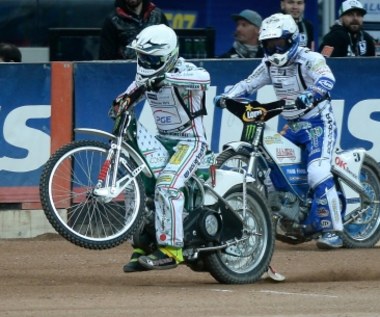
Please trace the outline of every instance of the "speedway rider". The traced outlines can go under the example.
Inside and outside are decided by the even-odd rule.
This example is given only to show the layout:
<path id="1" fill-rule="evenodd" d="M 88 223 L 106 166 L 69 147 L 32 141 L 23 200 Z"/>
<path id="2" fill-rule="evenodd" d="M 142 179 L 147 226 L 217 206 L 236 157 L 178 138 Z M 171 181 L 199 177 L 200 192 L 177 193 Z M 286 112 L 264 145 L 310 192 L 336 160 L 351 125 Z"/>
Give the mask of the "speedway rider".
<path id="1" fill-rule="evenodd" d="M 215 98 L 216 106 L 225 106 L 224 98 L 234 98 L 248 94 L 252 94 L 265 85 L 272 84 L 278 99 L 284 99 L 288 105 L 295 104 L 294 108 L 284 110 L 281 115 L 288 121 L 283 131 L 284 136 L 296 144 L 302 145 L 306 148 L 308 156 L 307 161 L 308 183 L 315 193 L 309 219 L 315 232 L 322 232 L 317 242 L 319 248 L 329 249 L 342 247 L 343 242 L 339 234 L 343 229 L 338 197 L 330 169 L 337 131 L 330 101 L 330 93 L 335 83 L 335 79 L 323 56 L 306 48 L 299 46 L 300 38 L 298 28 L 292 16 L 279 13 L 266 18 L 262 23 L 259 38 L 264 50 L 264 57 L 259 65 L 248 78 L 239 82 L 222 95 Z"/>
<path id="2" fill-rule="evenodd" d="M 152 142 L 151 148 L 159 149 L 162 144 L 170 143 L 173 154 L 167 157 L 168 152 L 164 147 L 158 152 L 159 161 L 166 157 L 160 169 L 154 171 L 157 177 L 154 200 L 155 208 L 155 225 L 157 248 L 152 254 L 146 255 L 144 250 L 136 245 L 129 263 L 124 266 L 124 272 L 133 272 L 154 269 L 168 269 L 176 267 L 178 263 L 183 261 L 182 249 L 183 245 L 183 219 L 184 195 L 181 189 L 196 169 L 206 152 L 207 146 L 202 116 L 206 114 L 205 105 L 205 91 L 210 83 L 210 76 L 207 71 L 187 62 L 183 58 L 178 57 L 179 49 L 177 37 L 174 31 L 166 25 L 161 24 L 147 27 L 140 32 L 130 46 L 137 53 L 137 72 L 134 80 L 123 94 L 114 101 L 113 109 L 129 107 L 129 97 L 144 88 L 139 100 L 146 99 L 151 108 L 158 132 L 158 138 L 163 142 L 157 142 L 156 138 L 149 136 L 147 130 L 139 125 L 137 138 L 140 147 Z"/>

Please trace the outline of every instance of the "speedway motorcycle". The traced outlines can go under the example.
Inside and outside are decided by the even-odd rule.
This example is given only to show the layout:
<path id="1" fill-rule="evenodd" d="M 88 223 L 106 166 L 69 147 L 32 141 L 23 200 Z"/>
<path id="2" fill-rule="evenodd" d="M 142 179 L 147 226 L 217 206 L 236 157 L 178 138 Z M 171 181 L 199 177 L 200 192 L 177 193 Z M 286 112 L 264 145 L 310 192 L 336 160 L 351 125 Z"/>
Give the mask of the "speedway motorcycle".
<path id="1" fill-rule="evenodd" d="M 143 229 L 154 233 L 154 189 L 157 176 L 173 153 L 173 145 L 164 143 L 153 135 L 149 136 L 154 142 L 166 148 L 167 153 L 163 156 L 152 148 L 145 147 L 137 142 L 139 134 L 147 130 L 135 118 L 133 110 L 124 110 L 117 114 L 112 133 L 95 129 L 76 128 L 75 133 L 85 133 L 87 138 L 74 141 L 63 146 L 55 152 L 45 164 L 40 180 L 40 197 L 43 209 L 48 220 L 60 235 L 77 246 L 97 250 L 113 248 L 132 238 L 135 234 L 139 234 Z M 199 169 L 187 182 L 183 190 L 186 201 L 183 213 L 184 223 L 184 253 L 185 264 L 195 271 L 207 271 L 220 283 L 233 284 L 254 283 L 268 270 L 273 252 L 275 239 L 272 218 L 265 197 L 253 186 L 248 186 L 253 179 L 239 172 L 215 169 L 215 156 L 210 151 L 201 163 Z M 131 97 L 130 104 L 136 102 Z"/>
<path id="2" fill-rule="evenodd" d="M 286 105 L 284 100 L 264 104 L 246 99 L 225 99 L 226 109 L 243 122 L 243 128 L 240 141 L 231 142 L 225 145 L 222 152 L 217 156 L 217 165 L 219 169 L 239 171 L 256 180 L 252 183 L 267 198 L 275 224 L 276 239 L 291 244 L 298 244 L 318 238 L 321 232 L 315 232 L 310 224 L 312 220 L 309 212 L 312 204 L 313 193 L 307 182 L 307 172 L 303 150 L 269 127 L 266 122 L 279 114 L 287 107 L 294 107 L 294 105 Z M 339 196 L 344 227 L 342 238 L 345 248 L 366 248 L 373 247 L 380 238 L 380 169 L 378 164 L 364 149 L 355 148 L 346 150 L 336 149 L 333 156 L 331 169 Z"/>

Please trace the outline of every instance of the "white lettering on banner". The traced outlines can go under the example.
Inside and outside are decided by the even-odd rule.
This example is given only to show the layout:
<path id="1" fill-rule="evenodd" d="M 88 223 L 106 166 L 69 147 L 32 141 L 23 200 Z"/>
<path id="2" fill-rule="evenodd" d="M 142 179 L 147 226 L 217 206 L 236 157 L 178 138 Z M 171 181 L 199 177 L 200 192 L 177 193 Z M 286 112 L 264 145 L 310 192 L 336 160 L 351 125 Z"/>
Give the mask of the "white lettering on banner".
<path id="1" fill-rule="evenodd" d="M 3 131 L 5 142 L 18 148 L 27 150 L 27 156 L 23 158 L 14 158 L 6 156 L 0 158 L 0 170 L 15 172 L 28 172 L 40 168 L 47 160 L 49 156 L 50 144 L 50 136 L 42 131 L 27 126 L 27 121 L 31 119 L 44 118 L 50 118 L 51 108 L 49 105 L 31 105 L 17 108 L 10 112 L 5 119 Z M 372 131 L 378 131 L 380 127 L 380 123 L 370 117 L 372 113 L 379 112 L 380 106 L 380 99 L 374 99 L 372 100 L 364 100 L 354 105 L 349 114 L 348 118 L 347 127 L 349 131 L 354 137 L 371 142 L 374 145 L 367 151 L 378 161 L 380 161 L 380 143 L 377 139 L 377 135 Z M 214 131 L 214 135 L 212 135 L 214 122 L 214 108 L 213 99 L 216 94 L 216 87 L 214 86 L 207 91 L 206 102 L 209 115 L 204 118 L 204 122 L 208 139 L 211 144 L 212 137 L 217 138 L 218 151 L 222 150 L 222 146 L 228 142 L 239 140 L 241 135 L 242 123 L 235 117 L 227 111 L 223 111 L 220 126 L 222 131 Z M 344 100 L 333 100 L 333 106 L 338 126 L 338 131 L 341 132 L 344 109 Z M 257 95 L 260 102 L 269 102 L 276 99 L 270 86 L 261 89 Z M 148 127 L 154 127 L 155 125 L 152 121 L 152 116 L 150 107 L 145 107 L 141 118 L 144 125 Z M 273 128 L 277 128 L 278 121 L 277 117 L 267 123 Z M 338 139 L 336 144 L 340 145 L 340 139 Z M 359 124 L 364 121 L 366 124 Z"/>
<path id="2" fill-rule="evenodd" d="M 356 138 L 366 140 L 372 143 L 372 147 L 367 152 L 372 156 L 379 162 L 380 160 L 380 141 L 378 132 L 380 129 L 380 122 L 372 119 L 371 116 L 374 112 L 380 115 L 380 99 L 370 99 L 359 102 L 353 106 L 348 116 L 347 123 L 348 129 L 352 135 L 354 135 Z"/>
<path id="3" fill-rule="evenodd" d="M 378 136 L 374 131 L 378 131 L 380 127 L 380 122 L 371 118 L 371 113 L 380 112 L 380 99 L 367 99 L 359 102 L 352 107 L 348 117 L 347 127 L 351 135 L 356 138 L 371 142 L 373 144 L 372 148 L 368 149 L 368 153 L 375 158 L 376 162 L 380 162 L 380 142 Z M 219 138 L 217 151 L 221 151 L 224 144 L 233 141 L 239 140 L 241 135 L 242 123 L 236 117 L 226 110 L 223 111 L 220 125 L 221 129 L 219 135 L 212 135 L 213 120 L 214 109 L 213 100 L 216 94 L 216 87 L 212 86 L 207 91 L 207 107 L 209 115 L 204 118 L 208 121 L 206 125 L 208 140 L 212 140 L 212 138 Z M 344 108 L 345 100 L 332 100 L 332 105 L 335 117 L 337 122 L 338 134 L 336 145 L 340 147 L 341 144 Z M 257 100 L 260 102 L 271 102 L 277 100 L 272 85 L 267 85 L 257 91 Z M 273 129 L 278 129 L 278 116 L 266 122 Z"/>
<path id="4" fill-rule="evenodd" d="M 32 128 L 27 125 L 27 121 L 33 119 L 49 118 L 51 114 L 51 105 L 28 105 L 16 108 L 9 113 L 5 119 L 3 129 L 4 140 L 9 144 L 27 151 L 27 156 L 23 158 L 13 158 L 5 156 L 0 158 L 0 170 L 15 172 L 27 172 L 35 170 L 39 168 L 48 160 L 50 153 L 50 136 L 40 130 Z"/>

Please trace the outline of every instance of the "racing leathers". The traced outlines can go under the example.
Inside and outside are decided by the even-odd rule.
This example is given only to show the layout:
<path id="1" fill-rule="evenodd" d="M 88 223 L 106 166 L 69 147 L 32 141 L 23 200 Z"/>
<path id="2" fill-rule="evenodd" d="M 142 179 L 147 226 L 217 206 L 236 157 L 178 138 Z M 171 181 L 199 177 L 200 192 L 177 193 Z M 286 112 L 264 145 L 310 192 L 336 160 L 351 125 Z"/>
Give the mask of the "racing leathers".
<path id="1" fill-rule="evenodd" d="M 155 197 L 155 227 L 158 246 L 169 246 L 177 248 L 183 247 L 183 219 L 184 195 L 181 189 L 194 172 L 206 153 L 207 147 L 205 129 L 203 123 L 203 117 L 206 113 L 205 104 L 205 91 L 210 83 L 210 76 L 207 71 L 179 58 L 172 72 L 165 73 L 157 87 L 151 87 L 146 90 L 139 101 L 145 99 L 151 108 L 158 132 L 157 136 L 150 132 L 139 123 L 137 129 L 137 140 L 139 148 L 144 155 L 148 164 L 156 176 Z M 138 88 L 135 80 L 127 89 L 124 94 L 130 94 Z"/>
<path id="2" fill-rule="evenodd" d="M 228 98 L 239 97 L 248 94 L 252 94 L 265 85 L 272 84 L 274 88 L 277 98 L 285 100 L 287 104 L 291 105 L 303 100 L 300 96 L 308 96 L 312 98 L 312 102 L 304 107 L 292 108 L 283 111 L 282 115 L 287 121 L 287 126 L 283 132 L 285 137 L 296 144 L 303 145 L 307 152 L 307 161 L 308 183 L 315 193 L 310 214 L 308 218 L 313 231 L 317 232 L 342 231 L 343 227 L 338 197 L 330 169 L 337 133 L 336 125 L 331 106 L 329 94 L 335 83 L 335 79 L 323 56 L 306 48 L 299 47 L 294 58 L 288 62 L 285 66 L 277 67 L 270 64 L 265 56 L 261 63 L 248 78 L 239 82 L 221 96 Z"/>

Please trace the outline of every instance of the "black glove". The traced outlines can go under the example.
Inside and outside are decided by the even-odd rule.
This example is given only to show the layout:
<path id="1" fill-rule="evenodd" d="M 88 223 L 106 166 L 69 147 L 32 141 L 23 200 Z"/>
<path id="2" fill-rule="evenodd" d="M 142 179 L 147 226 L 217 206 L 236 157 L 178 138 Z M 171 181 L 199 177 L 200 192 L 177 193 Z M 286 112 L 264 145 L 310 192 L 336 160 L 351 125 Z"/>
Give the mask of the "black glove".
<path id="1" fill-rule="evenodd" d="M 223 95 L 217 95 L 219 96 L 215 96 L 213 102 L 214 100 L 214 105 L 217 107 L 224 109 L 226 106 L 225 97 L 221 96 Z"/>
<path id="2" fill-rule="evenodd" d="M 111 118 L 115 118 L 125 111 L 129 109 L 132 106 L 136 104 L 140 98 L 145 92 L 146 91 L 146 87 L 145 86 L 141 86 L 131 91 L 127 94 L 127 93 L 120 95 L 114 100 L 109 110 L 108 114 Z"/>
<path id="3" fill-rule="evenodd" d="M 129 94 L 124 94 L 119 96 L 113 101 L 108 113 L 109 117 L 114 118 L 115 118 L 119 115 L 124 111 L 128 109 L 128 108 L 131 103 L 130 101 L 131 101 Z"/>
<path id="4" fill-rule="evenodd" d="M 296 98 L 295 102 L 295 106 L 296 106 L 298 110 L 302 110 L 310 108 L 314 105 L 314 97 L 312 93 L 311 92 L 305 91 Z"/>

